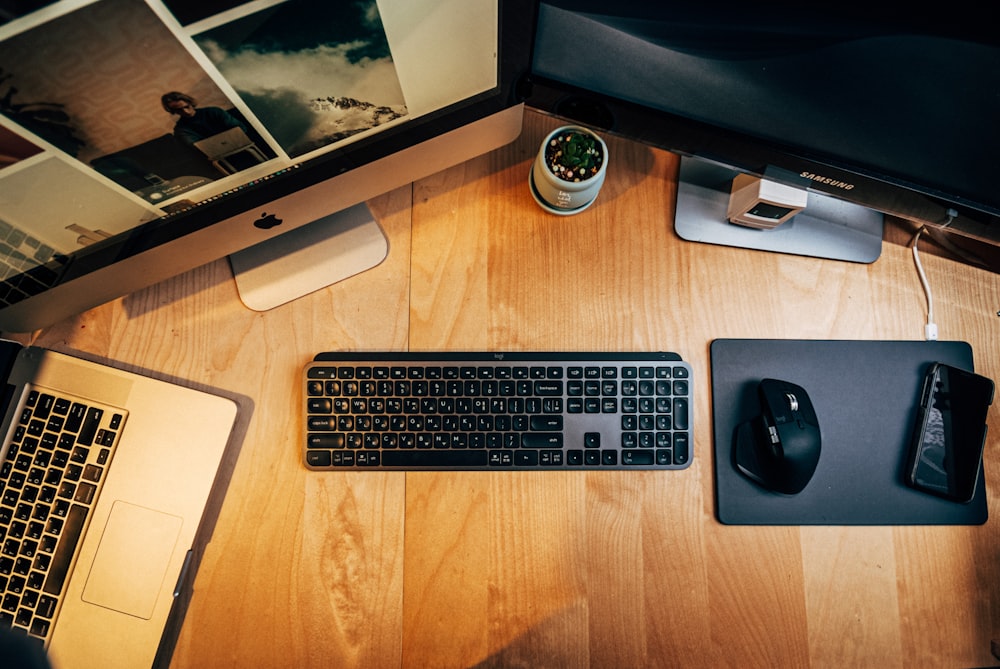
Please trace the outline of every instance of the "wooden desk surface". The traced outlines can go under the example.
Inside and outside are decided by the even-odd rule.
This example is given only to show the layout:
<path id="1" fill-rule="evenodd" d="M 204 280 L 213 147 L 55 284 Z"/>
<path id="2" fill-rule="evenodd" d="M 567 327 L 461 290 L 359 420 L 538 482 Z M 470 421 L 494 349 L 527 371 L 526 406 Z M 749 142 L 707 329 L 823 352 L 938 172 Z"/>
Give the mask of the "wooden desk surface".
<path id="1" fill-rule="evenodd" d="M 920 339 L 926 303 L 908 248 L 886 243 L 881 260 L 868 266 L 685 243 L 671 230 L 677 159 L 672 154 L 610 137 L 610 176 L 595 206 L 575 218 L 544 214 L 529 196 L 525 178 L 540 138 L 558 122 L 530 112 L 519 142 L 370 202 L 390 238 L 390 256 L 374 270 L 262 315 L 240 306 L 226 261 L 220 261 L 42 331 L 38 344 L 88 353 L 244 394 L 256 405 L 172 660 L 171 667 L 720 667 L 972 667 L 992 664 L 990 641 L 1000 636 L 1000 408 L 992 409 L 985 464 L 991 520 L 981 527 L 727 527 L 714 519 L 709 344 L 715 338 Z M 300 370 L 315 352 L 337 349 L 608 350 L 674 350 L 694 365 L 696 423 L 693 465 L 681 472 L 412 473 L 312 473 L 300 465 Z M 925 253 L 942 338 L 970 341 L 980 372 L 1000 381 L 1000 277 Z"/>

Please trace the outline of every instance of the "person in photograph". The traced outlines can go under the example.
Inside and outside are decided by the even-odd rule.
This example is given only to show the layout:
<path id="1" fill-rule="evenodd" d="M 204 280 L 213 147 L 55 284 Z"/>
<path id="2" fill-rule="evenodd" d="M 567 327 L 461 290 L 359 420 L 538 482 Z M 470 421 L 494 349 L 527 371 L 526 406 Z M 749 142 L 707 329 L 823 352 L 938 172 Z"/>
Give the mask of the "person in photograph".
<path id="1" fill-rule="evenodd" d="M 162 106 L 169 113 L 178 117 L 174 127 L 174 134 L 178 139 L 186 144 L 193 144 L 198 141 L 236 127 L 247 131 L 247 127 L 230 113 L 218 107 L 198 107 L 195 99 L 186 94 L 178 92 L 168 92 L 161 97 Z"/>

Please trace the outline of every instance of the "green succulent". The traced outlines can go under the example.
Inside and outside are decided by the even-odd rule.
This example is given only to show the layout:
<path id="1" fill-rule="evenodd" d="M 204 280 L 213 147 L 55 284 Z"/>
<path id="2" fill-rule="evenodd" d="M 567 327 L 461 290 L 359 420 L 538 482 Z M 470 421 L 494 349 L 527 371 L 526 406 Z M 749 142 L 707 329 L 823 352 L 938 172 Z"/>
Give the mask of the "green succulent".
<path id="1" fill-rule="evenodd" d="M 553 173 L 562 178 L 569 181 L 579 181 L 597 173 L 604 159 L 603 153 L 597 140 L 590 134 L 572 131 L 566 131 L 554 137 L 546 149 L 546 159 Z"/>
<path id="2" fill-rule="evenodd" d="M 564 142 L 562 148 L 563 152 L 562 163 L 568 167 L 572 167 L 577 168 L 581 167 L 586 168 L 593 166 L 596 157 L 595 142 L 593 138 L 587 135 L 573 134 Z"/>

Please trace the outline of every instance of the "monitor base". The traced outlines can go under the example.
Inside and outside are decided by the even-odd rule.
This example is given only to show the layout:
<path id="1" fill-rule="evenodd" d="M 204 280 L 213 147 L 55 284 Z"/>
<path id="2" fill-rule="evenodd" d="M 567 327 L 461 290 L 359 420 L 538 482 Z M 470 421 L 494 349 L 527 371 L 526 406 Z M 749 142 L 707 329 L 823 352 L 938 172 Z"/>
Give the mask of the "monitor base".
<path id="1" fill-rule="evenodd" d="M 381 263 L 388 253 L 388 240 L 366 204 L 362 203 L 330 215 L 229 256 L 241 302 L 254 311 L 266 311 L 374 267 Z"/>
<path id="2" fill-rule="evenodd" d="M 727 218 L 730 184 L 739 171 L 719 164 L 693 157 L 682 157 L 675 215 L 675 230 L 681 238 L 690 241 L 862 263 L 873 263 L 881 254 L 884 217 L 879 212 L 815 192 L 809 192 L 806 208 L 789 221 L 771 230 L 759 230 L 730 223 Z"/>

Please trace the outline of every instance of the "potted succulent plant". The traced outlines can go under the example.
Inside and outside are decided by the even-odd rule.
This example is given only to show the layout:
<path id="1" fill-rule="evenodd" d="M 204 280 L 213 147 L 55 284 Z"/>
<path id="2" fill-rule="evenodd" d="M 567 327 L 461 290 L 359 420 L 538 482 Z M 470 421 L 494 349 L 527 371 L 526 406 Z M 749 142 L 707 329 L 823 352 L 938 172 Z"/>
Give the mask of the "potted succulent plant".
<path id="1" fill-rule="evenodd" d="M 571 125 L 557 128 L 547 135 L 540 148 L 529 175 L 529 185 L 533 196 L 540 206 L 547 211 L 561 215 L 575 214 L 585 209 L 593 203 L 604 181 L 608 159 L 607 146 L 597 134 L 587 128 Z"/>

